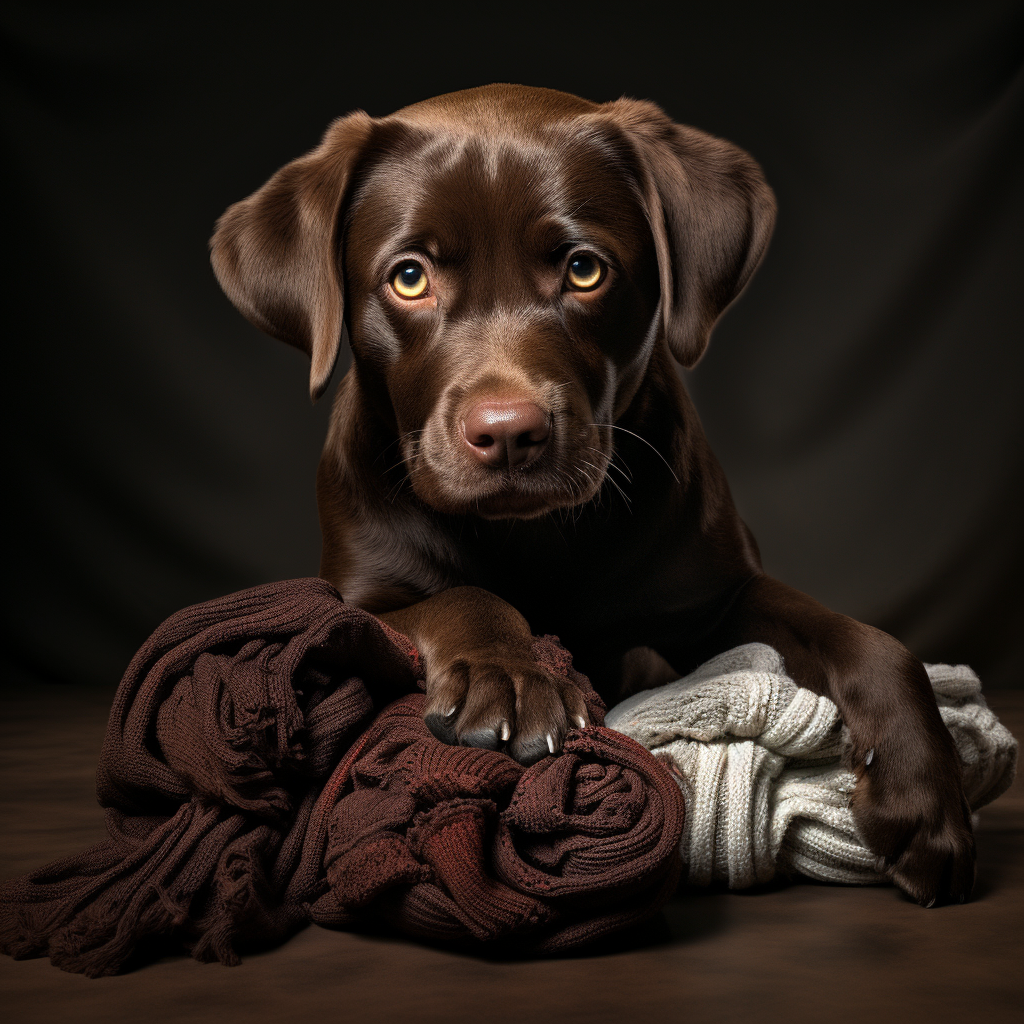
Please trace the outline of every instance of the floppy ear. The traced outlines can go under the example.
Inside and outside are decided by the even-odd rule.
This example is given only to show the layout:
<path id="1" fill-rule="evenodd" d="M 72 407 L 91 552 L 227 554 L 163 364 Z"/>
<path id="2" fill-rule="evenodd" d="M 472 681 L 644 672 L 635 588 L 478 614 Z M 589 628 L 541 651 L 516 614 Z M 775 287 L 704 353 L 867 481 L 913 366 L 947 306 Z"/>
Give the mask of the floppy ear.
<path id="1" fill-rule="evenodd" d="M 652 102 L 623 99 L 604 105 L 617 124 L 626 130 L 641 165 L 644 192 L 658 259 L 665 335 L 674 357 L 687 369 L 695 364 L 706 349 L 711 330 L 722 313 L 741 292 L 765 253 L 774 222 L 776 207 L 774 196 L 757 163 L 739 147 L 693 128 L 677 124 Z"/>
<path id="2" fill-rule="evenodd" d="M 272 336 L 304 350 L 311 358 L 310 393 L 314 402 L 326 388 L 338 356 L 343 325 L 343 289 L 338 231 L 340 210 L 355 162 L 369 135 L 373 120 L 361 110 L 333 122 L 317 148 L 283 167 L 254 194 L 230 207 L 219 219 L 211 243 L 211 260 L 217 279 L 230 300 L 250 322 Z"/>

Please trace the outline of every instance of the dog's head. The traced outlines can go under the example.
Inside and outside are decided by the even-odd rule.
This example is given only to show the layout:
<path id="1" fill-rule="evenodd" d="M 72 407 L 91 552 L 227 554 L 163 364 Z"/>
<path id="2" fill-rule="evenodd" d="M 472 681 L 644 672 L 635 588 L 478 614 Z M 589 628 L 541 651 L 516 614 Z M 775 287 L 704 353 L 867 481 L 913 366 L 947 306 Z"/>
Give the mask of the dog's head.
<path id="1" fill-rule="evenodd" d="M 310 393 L 316 398 L 327 386 L 347 323 L 359 387 L 397 436 L 415 493 L 437 510 L 497 517 L 529 517 L 590 500 L 600 489 L 613 451 L 611 426 L 635 397 L 655 346 L 666 343 L 677 360 L 689 368 L 700 358 L 717 319 L 743 288 L 766 249 L 774 217 L 774 199 L 756 163 L 736 146 L 672 121 L 654 104 L 625 99 L 600 105 L 552 90 L 498 85 L 440 96 L 376 120 L 359 111 L 333 123 L 318 148 L 286 166 L 249 198 L 231 207 L 219 221 L 212 243 L 214 271 L 228 296 L 252 323 L 311 355 Z"/>

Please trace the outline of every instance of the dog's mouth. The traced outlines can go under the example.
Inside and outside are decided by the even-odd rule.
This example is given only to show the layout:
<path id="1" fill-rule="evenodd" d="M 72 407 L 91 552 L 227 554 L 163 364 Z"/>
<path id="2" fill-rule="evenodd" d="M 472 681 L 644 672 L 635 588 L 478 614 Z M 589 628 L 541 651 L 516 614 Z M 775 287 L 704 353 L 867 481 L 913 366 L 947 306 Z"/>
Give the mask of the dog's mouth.
<path id="1" fill-rule="evenodd" d="M 463 511 L 470 511 L 485 518 L 535 518 L 555 511 L 583 504 L 592 499 L 600 489 L 601 482 L 579 472 L 562 475 L 556 474 L 556 480 L 532 479 L 528 474 L 512 473 L 499 481 L 492 481 L 486 491 L 469 496 L 463 499 Z"/>
<path id="2" fill-rule="evenodd" d="M 490 465 L 450 439 L 446 443 L 429 445 L 429 436 L 410 439 L 404 455 L 412 490 L 422 502 L 443 513 L 476 515 L 486 519 L 529 519 L 587 504 L 601 492 L 611 460 L 610 445 L 596 426 L 589 424 L 579 437 L 567 438 L 564 432 L 542 452 L 516 465 Z"/>

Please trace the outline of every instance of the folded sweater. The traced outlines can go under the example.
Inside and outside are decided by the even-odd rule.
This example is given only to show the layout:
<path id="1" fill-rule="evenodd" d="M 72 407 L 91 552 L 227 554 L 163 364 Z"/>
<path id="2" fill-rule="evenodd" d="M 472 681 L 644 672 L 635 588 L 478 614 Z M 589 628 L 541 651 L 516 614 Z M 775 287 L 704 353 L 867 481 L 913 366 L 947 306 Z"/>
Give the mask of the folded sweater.
<path id="1" fill-rule="evenodd" d="M 737 647 L 710 660 L 683 679 L 632 696 L 607 712 L 605 725 L 633 738 L 668 764 L 686 798 L 687 811 L 681 847 L 688 882 L 699 886 L 720 880 L 737 889 L 768 881 L 778 874 L 849 884 L 883 882 L 880 861 L 859 838 L 849 803 L 857 779 L 842 761 L 847 745 L 837 707 L 828 699 L 799 686 L 786 674 L 783 659 L 773 648 L 756 643 Z M 986 705 L 977 676 L 966 666 L 926 665 L 943 720 L 952 734 L 962 762 L 965 793 L 973 810 L 990 802 L 1010 787 L 1016 766 L 1017 742 Z"/>

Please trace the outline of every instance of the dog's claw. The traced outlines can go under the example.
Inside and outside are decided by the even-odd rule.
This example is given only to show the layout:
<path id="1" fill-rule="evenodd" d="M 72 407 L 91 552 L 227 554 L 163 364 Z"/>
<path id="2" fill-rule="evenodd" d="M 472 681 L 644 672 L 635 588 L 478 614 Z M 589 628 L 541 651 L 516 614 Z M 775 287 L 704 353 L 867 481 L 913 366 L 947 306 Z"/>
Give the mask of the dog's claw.
<path id="1" fill-rule="evenodd" d="M 585 700 L 578 689 L 569 681 L 536 662 L 524 651 L 522 657 L 513 657 L 503 652 L 492 654 L 486 650 L 462 654 L 448 663 L 436 659 L 426 681 L 428 698 L 424 718 L 431 733 L 444 743 L 501 751 L 526 767 L 558 752 L 567 729 L 578 724 L 582 728 L 588 724 Z"/>

